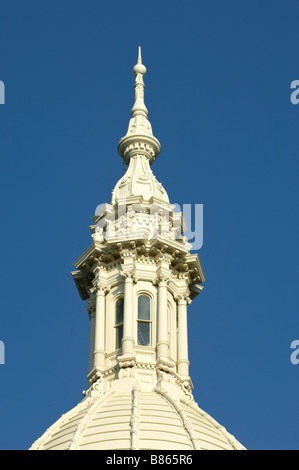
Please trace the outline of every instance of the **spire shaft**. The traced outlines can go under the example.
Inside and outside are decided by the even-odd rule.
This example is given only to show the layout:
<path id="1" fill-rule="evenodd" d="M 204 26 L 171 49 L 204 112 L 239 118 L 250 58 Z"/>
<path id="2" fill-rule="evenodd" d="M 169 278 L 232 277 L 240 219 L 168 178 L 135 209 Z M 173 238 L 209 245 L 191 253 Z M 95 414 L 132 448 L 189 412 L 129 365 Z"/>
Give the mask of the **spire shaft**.
<path id="1" fill-rule="evenodd" d="M 133 71 L 136 77 L 135 82 L 135 101 L 131 111 L 131 118 L 128 129 L 127 134 L 120 140 L 118 148 L 120 155 L 128 165 L 131 155 L 138 150 L 139 154 L 145 154 L 150 161 L 151 164 L 160 153 L 160 143 L 153 135 L 151 125 L 148 119 L 148 111 L 144 102 L 144 89 L 145 87 L 143 78 L 146 73 L 146 68 L 142 62 L 141 51 L 141 47 L 139 46 L 138 51 L 137 64 L 134 66 Z"/>
<path id="2" fill-rule="evenodd" d="M 137 62 L 138 64 L 142 64 L 141 50 L 141 46 L 139 46 L 138 51 L 138 57 Z"/>
<path id="3" fill-rule="evenodd" d="M 136 77 L 135 84 L 135 102 L 131 112 L 132 117 L 134 117 L 138 114 L 143 114 L 147 119 L 148 111 L 145 105 L 144 100 L 144 90 L 145 86 L 144 84 L 143 77 L 146 72 L 146 67 L 142 63 L 141 51 L 141 47 L 139 45 L 137 63 L 134 67 L 133 70 Z"/>

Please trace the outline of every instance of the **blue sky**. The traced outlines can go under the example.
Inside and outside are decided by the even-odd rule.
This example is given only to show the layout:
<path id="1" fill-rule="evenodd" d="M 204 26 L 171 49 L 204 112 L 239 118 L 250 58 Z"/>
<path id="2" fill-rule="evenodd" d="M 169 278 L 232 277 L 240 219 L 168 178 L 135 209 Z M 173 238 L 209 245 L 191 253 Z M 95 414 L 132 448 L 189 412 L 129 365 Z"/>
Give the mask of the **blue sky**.
<path id="1" fill-rule="evenodd" d="M 5 345 L 5 364 L 0 366 L 0 449 L 27 449 L 60 415 L 79 403 L 85 388 L 88 363 L 89 319 L 70 275 L 74 262 L 90 243 L 89 225 L 97 205 L 110 201 L 111 192 L 122 173 L 122 164 L 117 152 L 118 141 L 126 132 L 134 96 L 133 70 L 139 44 L 147 68 L 145 98 L 154 134 L 161 142 L 162 152 L 152 168 L 158 180 L 162 182 L 172 202 L 204 205 L 204 243 L 199 253 L 206 277 L 205 289 L 189 308 L 189 348 L 195 399 L 201 407 L 222 424 L 249 449 L 298 449 L 298 411 L 299 367 L 290 362 L 290 343 L 299 338 L 298 263 L 298 153 L 299 107 L 290 103 L 291 82 L 298 79 L 299 2 L 267 0 L 151 1 L 25 1 L 11 0 L 0 4 L 0 79 L 5 83 L 5 105 L 0 105 L 1 211 L 1 276 L 0 339 Z"/>

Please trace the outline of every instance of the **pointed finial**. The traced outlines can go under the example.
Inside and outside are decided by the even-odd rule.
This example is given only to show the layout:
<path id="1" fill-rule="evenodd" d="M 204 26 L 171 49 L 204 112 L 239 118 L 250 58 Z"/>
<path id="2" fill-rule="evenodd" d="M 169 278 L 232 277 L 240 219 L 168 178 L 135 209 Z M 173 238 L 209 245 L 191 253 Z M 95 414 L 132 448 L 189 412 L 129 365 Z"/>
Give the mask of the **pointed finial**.
<path id="1" fill-rule="evenodd" d="M 127 133 L 120 141 L 118 147 L 119 154 L 124 160 L 128 164 L 131 157 L 137 153 L 140 155 L 146 155 L 151 164 L 160 153 L 160 143 L 153 135 L 151 124 L 148 120 L 148 111 L 144 102 L 144 89 L 145 87 L 143 79 L 146 72 L 146 67 L 142 64 L 141 49 L 139 45 L 137 63 L 134 67 L 133 70 L 136 77 L 135 82 L 135 101 L 132 109 L 131 110 L 131 117 Z"/>
<path id="2" fill-rule="evenodd" d="M 141 46 L 139 46 L 138 51 L 138 56 L 137 63 L 134 67 L 133 70 L 135 75 L 137 76 L 138 74 L 145 75 L 146 71 L 146 67 L 142 64 L 141 50 Z"/>
<path id="3" fill-rule="evenodd" d="M 138 54 L 137 63 L 134 67 L 133 70 L 136 77 L 135 84 L 135 102 L 131 112 L 132 118 L 137 114 L 143 114 L 146 118 L 148 115 L 148 111 L 145 105 L 144 100 L 144 90 L 145 84 L 144 86 L 143 77 L 146 72 L 146 67 L 142 64 L 141 49 L 140 45 L 138 49 Z"/>
<path id="4" fill-rule="evenodd" d="M 139 46 L 138 51 L 138 57 L 137 61 L 139 65 L 140 64 L 142 63 L 141 50 L 141 46 Z"/>

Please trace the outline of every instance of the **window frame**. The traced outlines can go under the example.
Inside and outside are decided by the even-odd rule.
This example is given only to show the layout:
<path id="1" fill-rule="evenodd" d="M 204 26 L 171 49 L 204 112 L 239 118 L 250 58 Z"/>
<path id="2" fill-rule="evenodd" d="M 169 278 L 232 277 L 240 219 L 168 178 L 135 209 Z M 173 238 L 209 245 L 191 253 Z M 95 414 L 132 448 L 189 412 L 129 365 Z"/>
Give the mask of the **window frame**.
<path id="1" fill-rule="evenodd" d="M 147 292 L 142 292 L 142 291 L 137 294 L 137 346 L 140 347 L 151 347 L 152 345 L 152 296 Z M 139 298 L 143 296 L 146 297 L 149 301 L 149 320 L 141 319 L 139 317 Z M 140 344 L 139 341 L 139 327 L 140 323 L 148 325 L 148 332 L 149 338 L 148 344 Z"/>
<path id="2" fill-rule="evenodd" d="M 118 350 L 122 348 L 123 331 L 124 321 L 124 297 L 125 296 L 121 295 L 115 300 L 114 309 L 114 327 L 115 331 L 114 336 L 114 340 L 115 350 Z M 122 322 L 116 323 L 117 319 L 117 305 L 119 301 L 122 301 L 123 306 L 122 317 Z M 122 329 L 122 336 L 119 342 L 119 332 L 121 327 Z M 117 343 L 121 342 L 120 343 L 120 344 Z"/>

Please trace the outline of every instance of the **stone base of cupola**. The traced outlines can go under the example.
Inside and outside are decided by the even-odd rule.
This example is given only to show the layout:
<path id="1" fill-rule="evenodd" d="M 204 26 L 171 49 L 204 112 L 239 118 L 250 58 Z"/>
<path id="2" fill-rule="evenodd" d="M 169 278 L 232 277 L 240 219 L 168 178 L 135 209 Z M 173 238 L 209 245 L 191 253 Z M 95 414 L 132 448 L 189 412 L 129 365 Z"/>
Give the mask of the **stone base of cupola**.
<path id="1" fill-rule="evenodd" d="M 104 371 L 94 369 L 88 374 L 89 386 L 87 391 L 83 392 L 85 396 L 93 396 L 106 393 L 110 390 L 115 390 L 118 392 L 125 391 L 133 385 L 139 387 L 143 392 L 161 391 L 169 393 L 177 399 L 183 399 L 189 401 L 193 401 L 193 397 L 192 393 L 193 387 L 190 377 L 179 377 L 175 371 L 175 364 L 170 359 L 160 360 L 157 364 L 153 364 L 142 362 L 138 362 L 135 357 L 122 358 L 114 367 Z"/>

